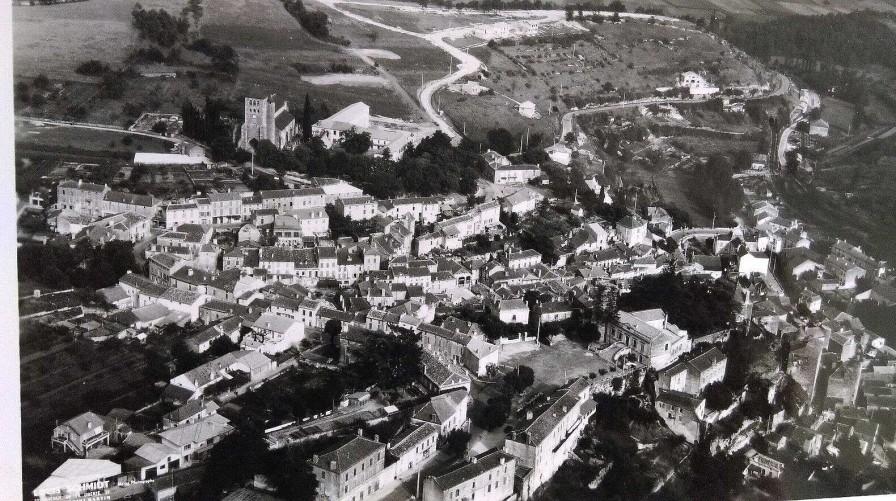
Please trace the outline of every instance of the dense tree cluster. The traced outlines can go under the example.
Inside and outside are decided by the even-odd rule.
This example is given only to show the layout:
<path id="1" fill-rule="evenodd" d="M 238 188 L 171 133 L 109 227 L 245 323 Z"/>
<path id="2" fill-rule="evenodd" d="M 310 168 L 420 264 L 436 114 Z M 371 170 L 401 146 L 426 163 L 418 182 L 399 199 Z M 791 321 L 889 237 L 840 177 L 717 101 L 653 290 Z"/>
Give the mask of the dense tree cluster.
<path id="1" fill-rule="evenodd" d="M 90 60 L 79 64 L 75 71 L 79 74 L 89 76 L 99 76 L 109 71 L 110 69 L 108 65 L 98 60 Z"/>
<path id="2" fill-rule="evenodd" d="M 720 154 L 713 154 L 704 162 L 698 162 L 694 167 L 692 175 L 693 182 L 689 184 L 689 194 L 696 205 L 708 213 L 714 213 L 723 221 L 743 207 L 744 196 L 743 190 L 733 178 L 734 170 L 731 159 L 727 156 Z"/>
<path id="3" fill-rule="evenodd" d="M 407 386 L 417 379 L 421 373 L 420 360 L 422 349 L 418 344 L 420 336 L 410 331 L 402 331 L 397 336 L 374 332 L 368 332 L 362 348 L 355 353 L 346 369 L 347 373 L 351 375 L 349 379 L 358 388 L 364 388 L 375 385 L 384 390 L 389 390 Z"/>
<path id="4" fill-rule="evenodd" d="M 527 324 L 506 324 L 488 311 L 476 311 L 472 307 L 464 306 L 455 311 L 455 316 L 467 321 L 479 324 L 488 339 L 492 341 L 502 338 L 512 339 L 518 337 L 520 333 L 525 332 L 527 328 Z"/>
<path id="5" fill-rule="evenodd" d="M 461 429 L 454 429 L 446 436 L 446 451 L 451 454 L 457 457 L 464 457 L 467 451 L 468 445 L 471 439 L 471 434 L 468 432 Z"/>
<path id="6" fill-rule="evenodd" d="M 531 367 L 524 365 L 520 365 L 515 369 L 504 375 L 504 382 L 517 393 L 521 392 L 532 385 L 535 381 L 534 371 Z"/>
<path id="7" fill-rule="evenodd" d="M 362 155 L 368 151 L 373 145 L 370 133 L 368 132 L 358 132 L 354 127 L 346 132 L 340 142 L 341 148 L 350 154 L 358 155 Z"/>
<path id="8" fill-rule="evenodd" d="M 639 450 L 634 434 L 662 435 L 656 442 L 654 453 L 661 453 L 665 456 L 677 456 L 681 454 L 683 439 L 665 431 L 652 407 L 646 408 L 640 405 L 640 400 L 624 396 L 615 396 L 599 393 L 593 396 L 598 406 L 594 416 L 585 428 L 576 450 L 576 456 L 589 459 L 583 462 L 566 461 L 545 489 L 543 499 L 552 501 L 570 499 L 647 499 L 658 482 L 654 476 L 657 471 L 650 457 L 651 452 Z M 595 489 L 588 485 L 594 480 L 601 468 L 610 468 Z"/>
<path id="9" fill-rule="evenodd" d="M 82 240 L 73 248 L 66 244 L 48 244 L 26 243 L 18 248 L 18 268 L 20 276 L 52 288 L 64 288 L 69 287 L 98 289 L 116 284 L 121 276 L 130 271 L 139 272 L 133 252 L 133 243 L 116 240 L 94 247 L 87 240 Z"/>
<path id="10" fill-rule="evenodd" d="M 205 38 L 201 38 L 183 47 L 186 49 L 199 52 L 210 58 L 214 69 L 219 72 L 227 74 L 233 74 L 237 73 L 239 68 L 238 61 L 238 55 L 232 46 L 225 44 L 216 44 Z"/>
<path id="11" fill-rule="evenodd" d="M 291 151 L 278 152 L 272 144 L 261 141 L 256 147 L 256 163 L 282 172 L 297 171 L 313 176 L 339 177 L 352 182 L 369 194 L 378 198 L 389 198 L 411 193 L 423 196 L 454 192 L 469 195 L 476 191 L 477 172 L 472 166 L 476 164 L 478 150 L 474 144 L 464 141 L 457 147 L 452 146 L 449 137 L 439 130 L 433 135 L 422 140 L 420 144 L 407 150 L 397 159 L 387 158 L 392 155 L 385 150 L 379 158 L 360 153 L 367 144 L 368 136 L 360 133 L 350 137 L 350 141 L 330 150 L 317 138 L 313 138 L 306 144 L 300 144 Z"/>
<path id="12" fill-rule="evenodd" d="M 371 220 L 365 220 L 355 221 L 348 217 L 338 214 L 335 207 L 330 203 L 324 208 L 329 218 L 329 227 L 332 238 L 336 239 L 347 236 L 354 238 L 356 240 L 368 236 L 376 231 L 376 224 Z"/>
<path id="13" fill-rule="evenodd" d="M 236 151 L 232 138 L 232 127 L 230 123 L 222 118 L 223 114 L 233 114 L 230 104 L 224 101 L 207 98 L 203 109 L 196 108 L 191 101 L 187 101 L 182 105 L 181 114 L 183 121 L 183 135 L 201 142 L 209 146 L 211 150 L 211 160 L 220 161 L 234 158 Z"/>
<path id="14" fill-rule="evenodd" d="M 737 20 L 727 23 L 721 31 L 724 37 L 750 54 L 764 59 L 775 58 L 775 62 L 793 73 L 813 88 L 820 89 L 831 89 L 834 96 L 864 106 L 868 97 L 868 80 L 858 69 L 867 65 L 881 64 L 896 69 L 896 35 L 877 13 L 863 11 L 846 14 L 833 14 L 822 16 L 787 16 L 764 22 Z"/>
<path id="15" fill-rule="evenodd" d="M 721 329 L 729 328 L 733 325 L 735 304 L 731 290 L 720 283 L 708 281 L 695 277 L 686 278 L 672 270 L 667 270 L 657 275 L 646 276 L 632 282 L 630 292 L 619 297 L 619 308 L 625 311 L 634 311 L 653 308 L 662 308 L 669 316 L 669 321 L 683 329 L 687 330 L 690 336 L 695 337 Z"/>
<path id="16" fill-rule="evenodd" d="M 148 40 L 162 47 L 169 48 L 178 43 L 187 33 L 189 29 L 189 23 L 185 17 L 177 17 L 173 16 L 163 9 L 154 9 L 146 10 L 137 2 L 132 11 L 132 26 L 139 32 L 140 38 Z"/>
<path id="17" fill-rule="evenodd" d="M 884 338 L 889 347 L 896 342 L 896 334 L 893 327 L 896 326 L 896 306 L 888 306 L 870 301 L 865 301 L 854 304 L 853 315 L 860 319 L 868 329 Z"/>
<path id="18" fill-rule="evenodd" d="M 544 201 L 536 209 L 522 224 L 519 240 L 521 246 L 525 249 L 533 249 L 540 253 L 543 261 L 553 264 L 557 262 L 559 255 L 555 238 L 566 235 L 574 228 L 580 226 L 581 222 L 578 217 L 571 213 L 562 213 Z"/>
<path id="19" fill-rule="evenodd" d="M 306 8 L 301 0 L 283 0 L 284 6 L 289 13 L 298 20 L 300 24 L 308 33 L 317 38 L 327 40 L 330 36 L 328 24 L 329 20 L 327 14 L 321 11 L 313 11 Z"/>
<path id="20" fill-rule="evenodd" d="M 477 402 L 472 409 L 470 414 L 471 422 L 478 427 L 487 430 L 493 430 L 505 424 L 510 415 L 512 408 L 512 393 L 509 391 L 500 391 L 496 396 L 490 397 L 484 405 Z"/>
<path id="21" fill-rule="evenodd" d="M 337 371 L 307 367 L 290 368 L 277 379 L 277 384 L 267 384 L 242 396 L 239 401 L 242 407 L 253 421 L 278 423 L 302 418 L 330 410 L 338 403 L 344 390 L 343 376 Z"/>
<path id="22" fill-rule="evenodd" d="M 763 58 L 780 56 L 804 61 L 807 66 L 816 62 L 852 67 L 868 64 L 882 64 L 896 69 L 896 35 L 883 21 L 879 14 L 870 10 L 845 14 L 832 14 L 821 16 L 805 16 L 795 15 L 779 17 L 764 22 L 739 19 L 726 23 L 722 30 L 722 35 L 731 42 L 750 54 Z"/>

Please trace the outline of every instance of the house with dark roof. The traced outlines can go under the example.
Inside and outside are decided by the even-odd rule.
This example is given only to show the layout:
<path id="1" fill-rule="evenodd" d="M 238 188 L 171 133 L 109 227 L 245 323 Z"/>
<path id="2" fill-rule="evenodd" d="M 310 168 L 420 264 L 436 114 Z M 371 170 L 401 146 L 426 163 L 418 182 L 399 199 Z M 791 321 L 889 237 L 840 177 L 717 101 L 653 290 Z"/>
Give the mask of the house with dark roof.
<path id="1" fill-rule="evenodd" d="M 159 201 L 151 195 L 142 195 L 117 191 L 109 191 L 104 194 L 102 215 L 110 215 L 130 212 L 150 219 L 154 217 L 158 211 Z"/>
<path id="2" fill-rule="evenodd" d="M 705 400 L 683 392 L 660 388 L 658 391 L 655 403 L 655 408 L 670 430 L 685 437 L 688 442 L 695 443 L 700 437 L 701 422 L 703 418 L 705 406 Z"/>
<path id="3" fill-rule="evenodd" d="M 354 500 L 358 501 L 364 496 L 370 496 L 380 489 L 380 475 L 385 466 L 386 452 L 386 444 L 363 437 L 360 428 L 357 436 L 322 454 L 315 454 L 310 462 L 313 472 L 318 482 L 317 492 L 318 498 L 333 501 Z"/>
<path id="4" fill-rule="evenodd" d="M 542 324 L 552 322 L 558 322 L 566 320 L 572 317 L 572 308 L 570 304 L 564 301 L 549 301 L 540 304 L 539 314 L 539 322 Z"/>
<path id="5" fill-rule="evenodd" d="M 629 215 L 624 217 L 616 223 L 616 232 L 620 241 L 630 248 L 642 242 L 647 238 L 647 221 L 635 215 Z"/>
<path id="6" fill-rule="evenodd" d="M 421 343 L 423 350 L 437 356 L 443 357 L 441 359 L 457 363 L 461 363 L 464 355 L 464 349 L 472 338 L 470 336 L 463 334 L 438 326 L 426 323 L 419 324 L 418 331 L 421 336 Z"/>
<path id="7" fill-rule="evenodd" d="M 462 388 L 469 392 L 471 382 L 469 377 L 465 374 L 461 368 L 449 363 L 444 362 L 424 350 L 421 354 L 421 359 L 422 373 L 419 380 L 428 391 L 436 393 L 443 393 L 455 389 Z"/>
<path id="8" fill-rule="evenodd" d="M 497 449 L 493 449 L 472 457 L 469 461 L 453 465 L 444 471 L 427 477 L 423 486 L 423 501 L 453 501 L 457 500 L 500 501 L 512 498 L 514 491 L 514 480 L 517 469 L 517 460 L 512 456 Z"/>

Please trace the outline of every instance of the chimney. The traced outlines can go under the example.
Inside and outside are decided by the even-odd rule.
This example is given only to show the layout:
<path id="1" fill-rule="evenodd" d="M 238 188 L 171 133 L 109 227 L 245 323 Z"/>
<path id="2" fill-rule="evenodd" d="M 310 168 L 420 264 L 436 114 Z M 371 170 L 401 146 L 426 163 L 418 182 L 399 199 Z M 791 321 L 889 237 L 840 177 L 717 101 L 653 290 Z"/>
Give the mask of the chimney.
<path id="1" fill-rule="evenodd" d="M 563 407 L 562 405 L 562 409 L 563 413 L 564 413 L 568 412 L 568 408 L 565 404 Z"/>
<path id="2" fill-rule="evenodd" d="M 363 429 L 359 428 L 357 431 L 357 433 L 359 437 L 363 437 Z"/>
<path id="3" fill-rule="evenodd" d="M 319 455 L 315 454 L 313 457 L 312 462 L 314 463 L 318 463 L 319 461 Z"/>
<path id="4" fill-rule="evenodd" d="M 476 456 L 472 456 L 474 457 L 471 457 L 471 464 L 477 464 L 478 462 L 478 458 Z"/>
<path id="5" fill-rule="evenodd" d="M 92 421 L 88 421 L 87 423 L 87 427 L 88 429 L 92 428 L 92 423 L 93 425 Z"/>
<path id="6" fill-rule="evenodd" d="M 377 434 L 375 435 L 374 436 L 374 441 L 379 442 L 379 435 Z"/>
<path id="7" fill-rule="evenodd" d="M 41 295 L 41 290 L 39 289 L 35 289 L 33 295 L 34 298 L 39 298 Z"/>
<path id="8" fill-rule="evenodd" d="M 435 413 L 431 413 L 430 416 L 431 420 L 434 421 L 436 420 L 436 415 Z"/>
<path id="9" fill-rule="evenodd" d="M 188 276 L 193 276 L 194 272 L 195 271 L 191 268 L 189 268 L 188 271 Z"/>
<path id="10" fill-rule="evenodd" d="M 270 322 L 266 322 L 266 328 L 270 328 L 271 327 L 271 323 Z"/>
<path id="11" fill-rule="evenodd" d="M 533 418 L 533 413 L 531 410 L 527 410 L 526 415 L 526 419 L 528 420 L 532 420 Z"/>
<path id="12" fill-rule="evenodd" d="M 506 459 L 503 455 L 500 459 L 500 463 L 501 465 L 505 464 Z"/>
<path id="13" fill-rule="evenodd" d="M 82 178 L 81 180 L 80 178 L 78 181 L 78 187 L 81 187 L 83 182 Z"/>
<path id="14" fill-rule="evenodd" d="M 336 469 L 336 462 L 335 460 L 331 460 L 329 463 L 330 470 L 335 471 Z"/>

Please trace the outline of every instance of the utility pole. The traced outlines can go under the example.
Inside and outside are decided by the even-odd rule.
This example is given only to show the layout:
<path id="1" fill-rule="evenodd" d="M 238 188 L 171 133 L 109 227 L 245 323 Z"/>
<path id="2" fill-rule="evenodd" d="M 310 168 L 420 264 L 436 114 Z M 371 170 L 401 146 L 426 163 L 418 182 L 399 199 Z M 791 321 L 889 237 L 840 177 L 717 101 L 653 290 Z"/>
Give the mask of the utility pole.
<path id="1" fill-rule="evenodd" d="M 541 319 L 539 315 L 537 330 L 536 342 L 536 346 L 539 351 L 540 349 L 540 337 Z"/>

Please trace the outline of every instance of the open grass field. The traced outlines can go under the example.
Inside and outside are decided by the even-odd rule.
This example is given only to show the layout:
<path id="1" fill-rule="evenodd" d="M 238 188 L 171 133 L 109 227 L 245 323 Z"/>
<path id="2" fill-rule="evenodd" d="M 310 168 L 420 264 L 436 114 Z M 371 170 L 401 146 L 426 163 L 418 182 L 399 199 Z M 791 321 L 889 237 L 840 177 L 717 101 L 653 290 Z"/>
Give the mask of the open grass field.
<path id="1" fill-rule="evenodd" d="M 534 370 L 537 383 L 541 385 L 560 386 L 570 379 L 588 375 L 610 367 L 608 363 L 570 340 L 558 340 L 550 346 L 542 346 L 537 350 L 524 351 L 502 359 L 501 364 L 508 367 L 514 367 L 518 365 L 527 365 Z"/>
<path id="2" fill-rule="evenodd" d="M 437 14 L 409 11 L 409 5 L 383 6 L 359 5 L 345 4 L 340 6 L 347 11 L 361 15 L 382 23 L 420 33 L 426 33 L 454 27 L 469 26 L 480 23 L 495 22 L 501 19 L 492 14 L 473 12 L 461 12 L 451 9 L 445 9 L 443 14 Z"/>
<path id="3" fill-rule="evenodd" d="M 135 2 L 128 0 L 88 0 L 88 1 L 42 6 L 14 6 L 12 10 L 13 38 L 13 62 L 15 75 L 32 76 L 43 73 L 57 79 L 82 78 L 73 71 L 79 62 L 93 59 L 118 64 L 136 43 L 136 32 L 131 26 L 131 11 Z M 149 0 L 140 2 L 146 8 L 163 8 L 171 12 L 179 13 L 185 2 L 181 0 Z"/>
<path id="4" fill-rule="evenodd" d="M 890 0 L 828 0 L 822 1 L 808 0 L 635 0 L 623 1 L 630 12 L 639 7 L 652 8 L 661 8 L 666 15 L 677 16 L 689 15 L 699 17 L 709 18 L 714 11 L 717 15 L 736 15 L 740 17 L 763 18 L 775 17 L 788 14 L 819 15 L 868 9 L 890 12 L 896 11 L 896 4 Z M 556 0 L 559 5 L 576 4 L 577 0 Z"/>
<path id="5" fill-rule="evenodd" d="M 48 149 L 74 147 L 85 150 L 105 151 L 110 150 L 133 153 L 137 151 L 164 153 L 170 152 L 171 148 L 170 142 L 149 137 L 130 134 L 126 132 L 119 132 L 50 125 L 37 126 L 30 122 L 18 121 L 16 125 L 16 142 L 40 145 Z M 131 142 L 126 145 L 123 141 Z"/>
<path id="6" fill-rule="evenodd" d="M 528 128 L 553 135 L 560 115 L 573 107 L 580 107 L 600 101 L 651 95 L 657 87 L 673 85 L 679 73 L 687 69 L 706 72 L 711 81 L 720 85 L 747 85 L 760 82 L 765 76 L 757 63 L 746 57 L 730 50 L 722 43 L 712 37 L 676 26 L 663 26 L 642 21 L 627 21 L 621 24 L 585 25 L 596 30 L 596 36 L 580 41 L 523 39 L 516 42 L 505 42 L 494 48 L 483 47 L 470 50 L 488 67 L 489 76 L 480 83 L 495 91 L 495 96 L 473 97 L 441 92 L 442 107 L 455 123 L 464 120 L 473 125 L 472 134 L 482 134 L 497 122 L 518 134 Z M 513 111 L 516 102 L 533 101 L 541 115 L 539 119 L 525 119 Z"/>
<path id="7" fill-rule="evenodd" d="M 351 42 L 352 51 L 371 49 L 386 51 L 389 57 L 368 56 L 374 58 L 379 68 L 391 75 L 406 93 L 414 99 L 421 84 L 421 74 L 423 82 L 443 77 L 449 72 L 449 55 L 421 38 L 394 32 L 371 25 L 353 20 L 333 10 L 326 10 L 331 20 L 330 31 L 335 36 L 345 38 Z M 383 110 L 372 109 L 373 112 L 387 116 L 398 116 L 395 111 L 389 109 Z M 410 116 L 419 119 L 424 119 L 424 115 Z M 365 88 L 365 103 L 367 93 Z M 395 24 L 385 20 L 389 24 Z"/>
<path id="8" fill-rule="evenodd" d="M 193 78 L 159 79 L 129 78 L 125 99 L 119 100 L 98 99 L 95 81 L 73 73 L 78 63 L 95 58 L 114 66 L 121 65 L 126 55 L 138 44 L 137 33 L 130 25 L 133 2 L 121 0 L 88 0 L 83 2 L 48 6 L 16 7 L 14 11 L 14 71 L 19 80 L 28 82 L 35 75 L 45 73 L 62 86 L 62 94 L 37 110 L 21 109 L 17 111 L 44 116 L 68 117 L 74 107 L 83 106 L 87 115 L 78 118 L 85 121 L 123 125 L 129 121 L 123 108 L 128 103 L 138 105 L 144 111 L 177 112 L 186 99 L 199 103 L 207 96 L 241 102 L 246 95 L 265 95 L 277 93 L 300 107 L 306 93 L 319 103 L 324 101 L 333 112 L 361 99 L 357 87 L 346 85 L 318 85 L 300 80 L 301 74 L 293 67 L 298 63 L 327 66 L 335 62 L 344 62 L 361 67 L 360 59 L 338 46 L 320 42 L 310 37 L 286 11 L 279 0 L 222 0 L 205 3 L 201 26 L 202 36 L 234 47 L 239 55 L 240 72 L 232 82 L 201 74 Z M 366 88 L 363 98 L 375 113 L 407 118 L 409 109 L 390 87 Z M 185 4 L 185 0 L 151 0 L 141 4 L 146 8 L 163 8 L 176 15 Z M 184 50 L 184 58 L 193 54 Z"/>
<path id="9" fill-rule="evenodd" d="M 829 123 L 831 127 L 838 130 L 843 134 L 850 130 L 855 113 L 856 107 L 851 103 L 827 96 L 822 99 L 822 118 Z"/>
<path id="10" fill-rule="evenodd" d="M 301 105 L 307 92 L 315 100 L 323 100 L 334 111 L 362 99 L 356 87 L 345 85 L 318 86 L 301 80 L 299 72 L 292 66 L 298 63 L 328 65 L 333 62 L 361 63 L 353 55 L 343 52 L 342 48 L 315 40 L 303 30 L 295 19 L 288 14 L 279 0 L 223 0 L 206 5 L 203 20 L 203 35 L 214 40 L 234 46 L 239 54 L 241 71 L 227 94 L 229 98 L 241 100 L 245 95 L 266 95 L 272 93 L 287 97 L 293 105 Z M 390 88 L 365 88 L 363 98 L 375 113 L 405 118 L 409 111 Z M 308 8 L 322 8 L 312 2 Z"/>

